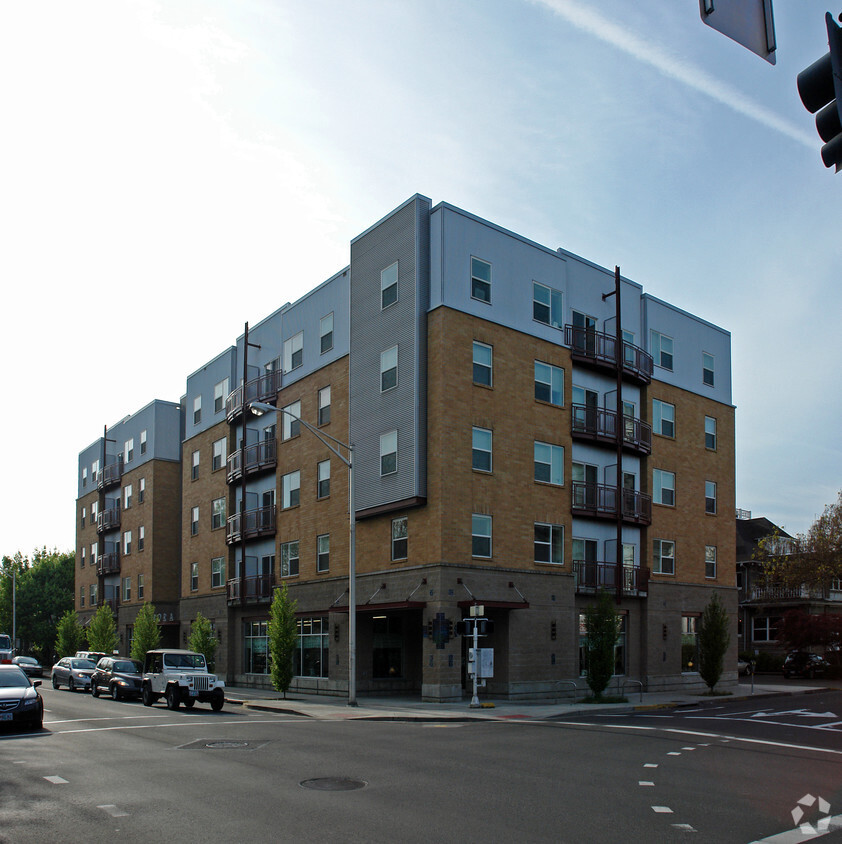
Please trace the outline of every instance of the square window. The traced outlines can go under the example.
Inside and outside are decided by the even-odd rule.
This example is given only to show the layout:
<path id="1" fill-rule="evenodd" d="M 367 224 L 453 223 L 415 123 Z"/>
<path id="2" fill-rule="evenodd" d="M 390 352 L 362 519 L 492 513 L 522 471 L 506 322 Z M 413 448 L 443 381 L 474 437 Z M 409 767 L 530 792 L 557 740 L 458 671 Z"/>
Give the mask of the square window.
<path id="1" fill-rule="evenodd" d="M 380 358 L 380 386 L 381 392 L 385 392 L 396 387 L 398 380 L 398 346 L 394 346 L 381 353 Z"/>
<path id="2" fill-rule="evenodd" d="M 321 318 L 320 323 L 320 353 L 323 354 L 332 349 L 334 344 L 333 338 L 334 324 L 334 314 L 331 313 Z"/>
<path id="3" fill-rule="evenodd" d="M 282 476 L 282 508 L 285 509 L 298 506 L 300 502 L 300 470 L 295 471 Z"/>
<path id="4" fill-rule="evenodd" d="M 491 387 L 492 385 L 492 347 L 487 345 L 473 340 L 473 383 Z"/>
<path id="5" fill-rule="evenodd" d="M 299 575 L 299 541 L 281 543 L 281 577 L 290 577 Z"/>
<path id="6" fill-rule="evenodd" d="M 471 257 L 471 297 L 490 304 L 491 300 L 491 264 L 480 259 Z"/>
<path id="7" fill-rule="evenodd" d="M 705 512 L 708 514 L 716 514 L 717 510 L 716 497 L 716 482 L 706 481 L 705 484 Z"/>
<path id="8" fill-rule="evenodd" d="M 535 562 L 558 564 L 563 564 L 563 552 L 564 530 L 563 526 L 543 523 L 534 523 L 534 556 Z"/>
<path id="9" fill-rule="evenodd" d="M 329 424 L 331 416 L 331 387 L 329 385 L 318 390 L 318 426 Z"/>
<path id="10" fill-rule="evenodd" d="M 535 399 L 559 406 L 563 406 L 564 402 L 564 370 L 555 366 L 535 360 L 534 365 L 534 383 Z"/>
<path id="11" fill-rule="evenodd" d="M 477 557 L 490 558 L 492 547 L 492 517 L 486 515 L 472 514 L 472 556 Z"/>
<path id="12" fill-rule="evenodd" d="M 327 498 L 330 494 L 330 459 L 318 463 L 317 470 L 317 498 Z"/>
<path id="13" fill-rule="evenodd" d="M 716 567 L 716 546 L 705 546 L 705 577 L 711 579 L 716 578 L 717 574 Z"/>
<path id="14" fill-rule="evenodd" d="M 533 281 L 533 319 L 556 328 L 562 328 L 562 293 L 545 285 Z"/>
<path id="15" fill-rule="evenodd" d="M 329 534 L 324 534 L 317 537 L 317 572 L 327 572 L 329 569 L 329 562 L 330 540 Z"/>
<path id="16" fill-rule="evenodd" d="M 534 480 L 555 485 L 562 485 L 564 481 L 564 447 L 535 441 L 534 446 Z"/>
<path id="17" fill-rule="evenodd" d="M 211 588 L 219 588 L 225 585 L 225 571 L 224 558 L 213 558 L 211 561 Z"/>
<path id="18" fill-rule="evenodd" d="M 492 431 L 482 428 L 474 427 L 472 430 L 472 468 L 477 471 L 492 472 Z"/>
<path id="19" fill-rule="evenodd" d="M 289 372 L 303 365 L 303 332 L 300 332 L 292 337 L 284 341 L 283 353 L 284 359 L 284 372 Z"/>
<path id="20" fill-rule="evenodd" d="M 673 367 L 673 338 L 655 331 L 650 330 L 651 348 L 654 364 L 662 368 L 672 371 Z"/>
<path id="21" fill-rule="evenodd" d="M 408 517 L 401 517 L 392 520 L 391 527 L 391 560 L 403 560 L 407 559 L 408 545 Z"/>
<path id="22" fill-rule="evenodd" d="M 707 449 L 716 450 L 717 444 L 717 420 L 714 418 L 705 416 L 705 446 Z"/>
<path id="23" fill-rule="evenodd" d="M 653 573 L 675 575 L 675 543 L 671 541 L 657 539 L 653 541 Z"/>
<path id="24" fill-rule="evenodd" d="M 653 499 L 655 503 L 671 506 L 675 506 L 675 474 L 659 469 L 655 469 L 653 473 Z"/>
<path id="25" fill-rule="evenodd" d="M 675 438 L 675 405 L 655 399 L 653 399 L 653 431 L 657 434 L 667 437 Z"/>
<path id="26" fill-rule="evenodd" d="M 381 310 L 386 309 L 391 305 L 398 301 L 398 263 L 396 262 L 381 272 Z"/>
<path id="27" fill-rule="evenodd" d="M 707 353 L 702 353 L 703 363 L 703 383 L 707 386 L 714 387 L 714 356 Z"/>
<path id="28" fill-rule="evenodd" d="M 397 473 L 397 431 L 395 430 L 381 435 L 380 440 L 380 458 L 381 476 Z"/>

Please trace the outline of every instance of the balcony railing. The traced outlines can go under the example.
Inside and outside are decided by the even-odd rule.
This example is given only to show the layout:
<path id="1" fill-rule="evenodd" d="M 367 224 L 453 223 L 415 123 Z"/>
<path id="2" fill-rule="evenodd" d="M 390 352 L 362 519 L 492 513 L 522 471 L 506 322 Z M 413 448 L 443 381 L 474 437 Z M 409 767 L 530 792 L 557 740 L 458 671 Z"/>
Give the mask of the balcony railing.
<path id="1" fill-rule="evenodd" d="M 280 388 L 282 375 L 279 369 L 265 373 L 257 378 L 247 382 L 245 386 L 245 404 L 256 401 L 274 404 L 277 399 L 277 393 Z M 231 392 L 226 399 L 226 416 L 228 423 L 232 422 L 242 414 L 243 398 L 243 387 L 241 384 Z"/>
<path id="2" fill-rule="evenodd" d="M 572 514 L 590 517 L 617 519 L 618 487 L 585 482 L 572 482 Z M 623 488 L 619 490 L 622 505 L 622 518 L 624 522 L 647 525 L 651 523 L 651 495 Z"/>
<path id="3" fill-rule="evenodd" d="M 617 580 L 617 567 L 616 563 L 574 560 L 573 565 L 577 593 L 591 593 L 600 588 L 616 592 Z M 645 568 L 624 566 L 622 576 L 622 594 L 644 596 L 648 593 L 649 569 Z"/>
<path id="4" fill-rule="evenodd" d="M 746 600 L 752 602 L 777 602 L 811 600 L 827 600 L 830 594 L 819 588 L 812 589 L 803 584 L 799 587 L 769 586 L 756 586 L 751 588 Z"/>
<path id="5" fill-rule="evenodd" d="M 250 445 L 231 454 L 227 460 L 227 480 L 229 484 L 243 477 L 243 473 L 247 476 L 257 474 L 264 471 L 275 469 L 277 465 L 277 454 L 276 441 L 272 439 Z"/>
<path id="6" fill-rule="evenodd" d="M 101 576 L 109 574 L 115 574 L 120 572 L 120 553 L 118 549 L 101 555 L 97 559 L 97 573 Z"/>
<path id="7" fill-rule="evenodd" d="M 617 415 L 615 411 L 575 404 L 572 406 L 571 425 L 571 432 L 574 437 L 612 445 L 616 443 L 616 425 Z M 640 454 L 651 454 L 651 426 L 637 418 L 623 416 L 623 437 L 624 447 Z"/>
<path id="8" fill-rule="evenodd" d="M 121 522 L 121 513 L 119 505 L 102 511 L 97 516 L 97 533 L 103 533 L 112 530 L 119 529 Z"/>
<path id="9" fill-rule="evenodd" d="M 616 337 L 594 329 L 566 324 L 565 329 L 565 344 L 570 346 L 572 359 L 606 370 L 616 371 Z M 653 358 L 641 348 L 623 340 L 622 366 L 624 375 L 641 384 L 647 384 L 651 382 L 653 370 Z"/>
<path id="10" fill-rule="evenodd" d="M 109 598 L 103 600 L 102 603 L 104 605 L 109 606 L 113 613 L 117 614 L 119 606 L 119 598 Z"/>
<path id="11" fill-rule="evenodd" d="M 119 484 L 121 481 L 123 470 L 123 459 L 121 455 L 116 461 L 106 466 L 97 473 L 97 485 L 98 489 L 103 490 L 108 489 Z"/>
<path id="12" fill-rule="evenodd" d="M 264 575 L 248 576 L 244 578 L 235 578 L 227 581 L 227 595 L 229 603 L 242 600 L 244 592 L 246 600 L 257 601 L 267 601 L 272 599 L 274 584 L 274 574 L 265 574 Z"/>
<path id="13" fill-rule="evenodd" d="M 240 541 L 244 538 L 249 539 L 276 535 L 276 509 L 274 505 L 264 507 L 258 508 L 233 515 L 228 518 L 226 540 L 229 545 Z"/>

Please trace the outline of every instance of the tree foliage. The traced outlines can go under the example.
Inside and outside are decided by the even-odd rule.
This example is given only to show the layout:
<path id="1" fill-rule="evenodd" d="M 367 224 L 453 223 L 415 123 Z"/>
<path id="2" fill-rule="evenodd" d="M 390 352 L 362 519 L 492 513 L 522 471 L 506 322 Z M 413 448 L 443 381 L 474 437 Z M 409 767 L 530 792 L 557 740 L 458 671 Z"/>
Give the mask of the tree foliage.
<path id="1" fill-rule="evenodd" d="M 607 591 L 600 591 L 596 605 L 589 605 L 585 611 L 585 619 L 587 638 L 587 682 L 595 698 L 599 700 L 613 675 L 615 662 L 615 647 L 618 636 L 618 616 L 611 593 Z"/>
<path id="2" fill-rule="evenodd" d="M 110 654 L 116 649 L 118 638 L 113 614 L 110 605 L 103 603 L 99 608 L 88 626 L 87 635 L 89 650 Z"/>
<path id="3" fill-rule="evenodd" d="M 215 662 L 215 654 L 218 643 L 210 622 L 198 611 L 196 618 L 191 625 L 191 631 L 188 645 L 189 649 L 204 655 L 210 671 L 213 670 Z"/>
<path id="4" fill-rule="evenodd" d="M 67 656 L 73 656 L 80 648 L 84 637 L 75 612 L 71 609 L 66 611 L 58 623 L 56 632 L 55 649 L 55 654 L 58 659 Z"/>
<path id="5" fill-rule="evenodd" d="M 712 692 L 722 673 L 724 656 L 730 644 L 729 617 L 717 594 L 715 592 L 705 608 L 701 618 L 701 628 L 699 632 L 699 674 Z"/>
<path id="6" fill-rule="evenodd" d="M 298 601 L 289 598 L 287 586 L 285 581 L 280 589 L 275 589 L 271 606 L 268 630 L 269 648 L 271 660 L 271 675 L 273 687 L 285 696 L 293 677 L 293 658 L 297 641 L 297 623 L 295 614 Z"/>
<path id="7" fill-rule="evenodd" d="M 145 602 L 136 616 L 133 631 L 131 651 L 131 658 L 144 662 L 147 651 L 153 650 L 159 646 L 161 636 L 154 605 L 149 602 Z"/>
<path id="8" fill-rule="evenodd" d="M 802 650 L 807 651 L 815 647 L 838 647 L 842 642 L 842 615 L 834 614 L 811 614 L 799 609 L 786 611 L 778 626 L 777 640 L 792 650 Z"/>

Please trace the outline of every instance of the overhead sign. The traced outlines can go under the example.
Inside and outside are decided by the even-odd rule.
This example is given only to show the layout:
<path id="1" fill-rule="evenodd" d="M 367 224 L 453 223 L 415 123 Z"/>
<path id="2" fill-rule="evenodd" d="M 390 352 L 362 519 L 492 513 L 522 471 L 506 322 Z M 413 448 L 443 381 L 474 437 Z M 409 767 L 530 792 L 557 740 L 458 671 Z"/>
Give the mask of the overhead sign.
<path id="1" fill-rule="evenodd" d="M 772 0 L 699 0 L 701 18 L 704 23 L 760 56 L 772 64 L 776 63 L 776 44 L 772 6 Z"/>

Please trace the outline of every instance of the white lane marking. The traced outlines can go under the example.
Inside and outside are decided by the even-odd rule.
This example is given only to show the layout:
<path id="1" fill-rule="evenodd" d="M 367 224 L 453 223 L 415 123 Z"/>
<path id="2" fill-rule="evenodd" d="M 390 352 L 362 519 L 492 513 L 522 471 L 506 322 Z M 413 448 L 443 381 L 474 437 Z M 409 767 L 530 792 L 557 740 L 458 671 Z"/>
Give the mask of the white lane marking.
<path id="1" fill-rule="evenodd" d="M 68 784 L 69 781 L 59 776 L 53 775 L 51 776 L 45 776 L 44 779 L 54 784 Z"/>
<path id="2" fill-rule="evenodd" d="M 652 810 L 657 813 L 668 813 L 672 814 L 674 812 L 669 807 L 661 806 L 651 806 Z"/>
<path id="3" fill-rule="evenodd" d="M 217 720 L 200 720 L 191 718 L 179 722 L 115 726 L 107 727 L 94 727 L 56 731 L 56 735 L 127 730 L 137 730 L 174 727 L 197 726 L 201 727 L 231 725 L 243 725 L 250 724 L 259 725 L 275 723 L 312 723 L 312 721 L 298 717 L 288 717 L 286 718 L 270 718 L 251 721 L 244 719 L 227 721 Z M 323 721 L 342 721 L 346 719 L 319 719 Z"/>
<path id="4" fill-rule="evenodd" d="M 640 781 L 639 780 L 638 785 L 642 787 L 654 787 L 654 782 L 650 781 Z"/>
<path id="5" fill-rule="evenodd" d="M 120 721 L 144 719 L 165 718 L 169 714 L 161 713 L 159 714 L 154 714 L 134 715 L 115 717 L 87 718 L 56 720 L 45 722 L 51 725 L 58 724 L 89 723 L 105 721 Z"/>
<path id="6" fill-rule="evenodd" d="M 674 751 L 666 753 L 669 756 L 678 756 L 682 755 L 681 752 Z"/>
<path id="7" fill-rule="evenodd" d="M 120 817 L 125 817 L 129 816 L 129 813 L 118 809 L 115 804 L 98 805 L 97 808 L 101 809 L 107 812 L 110 816 L 115 818 Z"/>
<path id="8" fill-rule="evenodd" d="M 676 829 L 683 831 L 690 832 L 698 832 L 692 825 L 684 823 L 679 823 L 677 824 L 672 824 L 671 826 Z"/>
<path id="9" fill-rule="evenodd" d="M 842 828 L 842 815 L 838 815 L 830 818 L 830 823 L 826 830 L 818 831 L 811 833 L 805 833 L 799 826 L 778 834 L 765 838 L 756 840 L 751 844 L 798 844 L 801 842 L 812 840 Z"/>
<path id="10" fill-rule="evenodd" d="M 688 747 L 683 747 L 682 750 L 687 751 L 692 751 L 696 749 L 696 747 L 690 746 L 686 746 Z"/>
<path id="11" fill-rule="evenodd" d="M 656 768 L 660 767 L 658 763 L 645 763 L 643 767 L 646 768 Z"/>

